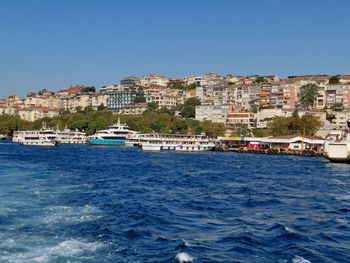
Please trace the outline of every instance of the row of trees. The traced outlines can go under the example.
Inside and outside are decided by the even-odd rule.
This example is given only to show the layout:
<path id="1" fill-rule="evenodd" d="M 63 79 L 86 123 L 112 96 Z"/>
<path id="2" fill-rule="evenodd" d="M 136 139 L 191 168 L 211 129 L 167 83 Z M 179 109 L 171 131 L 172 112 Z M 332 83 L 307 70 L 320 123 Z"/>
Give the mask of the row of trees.
<path id="1" fill-rule="evenodd" d="M 83 130 L 89 135 L 94 133 L 96 130 L 105 129 L 110 125 L 117 122 L 118 118 L 132 129 L 144 133 L 157 132 L 166 133 L 199 134 L 204 131 L 208 136 L 213 137 L 221 136 L 224 134 L 225 128 L 223 124 L 218 124 L 207 121 L 202 122 L 189 118 L 179 118 L 174 116 L 173 112 L 167 109 L 153 110 L 147 110 L 141 115 L 115 115 L 109 110 L 94 111 L 89 108 L 74 113 L 64 112 L 60 116 L 52 118 L 45 118 L 32 122 L 21 120 L 18 116 L 2 115 L 0 117 L 0 133 L 10 135 L 16 130 L 38 129 L 42 126 L 42 122 L 45 122 L 49 127 L 63 129 L 65 128 Z"/>

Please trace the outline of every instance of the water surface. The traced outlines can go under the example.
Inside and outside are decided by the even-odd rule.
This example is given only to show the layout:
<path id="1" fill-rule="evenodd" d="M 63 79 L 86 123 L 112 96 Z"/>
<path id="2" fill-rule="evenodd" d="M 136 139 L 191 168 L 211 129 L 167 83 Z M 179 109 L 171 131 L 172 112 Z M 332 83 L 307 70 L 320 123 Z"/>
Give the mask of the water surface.
<path id="1" fill-rule="evenodd" d="M 22 146 L 10 143 L 1 143 L 0 149 L 0 262 L 176 262 L 186 258 L 198 262 L 348 262 L 350 252 L 350 165 L 332 164 L 322 158 L 257 155 L 212 152 L 202 153 L 147 153 L 136 148 L 118 147 L 96 147 L 85 145 L 63 145 L 53 148 L 39 148 Z"/>

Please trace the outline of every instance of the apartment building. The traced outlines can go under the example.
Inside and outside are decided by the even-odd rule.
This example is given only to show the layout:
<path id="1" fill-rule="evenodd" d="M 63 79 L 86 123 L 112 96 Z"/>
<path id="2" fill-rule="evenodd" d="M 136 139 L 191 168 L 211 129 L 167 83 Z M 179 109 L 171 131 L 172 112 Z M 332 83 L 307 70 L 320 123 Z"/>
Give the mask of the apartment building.
<path id="1" fill-rule="evenodd" d="M 195 119 L 199 121 L 202 121 L 209 120 L 216 123 L 221 123 L 225 124 L 227 119 L 227 115 L 231 112 L 232 106 L 230 105 L 202 105 L 200 106 L 196 106 L 195 113 Z"/>
<path id="2" fill-rule="evenodd" d="M 116 111 L 127 106 L 134 104 L 134 100 L 140 93 L 137 88 L 131 88 L 126 86 L 116 85 L 111 85 L 113 86 L 108 86 L 103 88 L 100 90 L 101 94 L 107 95 L 106 96 L 106 101 L 108 109 L 113 110 L 111 111 Z"/>

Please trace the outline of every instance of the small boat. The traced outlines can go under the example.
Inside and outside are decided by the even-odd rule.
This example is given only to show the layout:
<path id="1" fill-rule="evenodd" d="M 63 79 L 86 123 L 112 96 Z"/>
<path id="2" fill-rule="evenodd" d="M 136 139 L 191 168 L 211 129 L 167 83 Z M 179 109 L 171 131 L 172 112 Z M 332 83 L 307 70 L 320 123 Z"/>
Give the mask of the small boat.
<path id="1" fill-rule="evenodd" d="M 350 123 L 348 121 L 348 126 L 349 128 L 346 130 L 337 130 L 331 131 L 327 137 L 326 138 L 324 146 L 324 153 L 327 159 L 328 158 L 331 162 L 350 163 Z"/>
<path id="2" fill-rule="evenodd" d="M 138 134 L 131 136 L 127 139 L 127 144 L 141 147 L 144 151 L 168 151 L 187 152 L 191 152 L 210 151 L 215 147 L 215 143 L 211 140 L 203 133 L 200 135 L 169 134 L 152 133 L 150 134 Z"/>
<path id="3" fill-rule="evenodd" d="M 114 124 L 110 126 L 108 126 L 108 129 L 104 130 L 100 130 L 95 133 L 95 134 L 88 137 L 88 143 L 92 145 L 116 145 L 118 146 L 125 145 L 126 139 L 130 135 L 138 133 L 138 132 L 130 130 L 128 126 L 125 124 L 121 124 L 119 118 L 117 124 Z"/>

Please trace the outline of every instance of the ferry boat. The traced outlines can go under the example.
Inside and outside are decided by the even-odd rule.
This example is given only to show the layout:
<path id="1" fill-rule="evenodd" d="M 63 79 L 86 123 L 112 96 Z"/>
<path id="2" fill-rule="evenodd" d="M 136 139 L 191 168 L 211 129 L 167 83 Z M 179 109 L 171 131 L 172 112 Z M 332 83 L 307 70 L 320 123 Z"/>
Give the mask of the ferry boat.
<path id="1" fill-rule="evenodd" d="M 12 141 L 23 145 L 42 146 L 55 146 L 58 144 L 56 132 L 50 129 L 40 129 L 42 130 L 24 131 L 14 131 L 13 139 Z"/>
<path id="2" fill-rule="evenodd" d="M 83 132 L 77 131 L 73 131 L 69 129 L 65 129 L 62 131 L 57 131 L 57 141 L 61 144 L 85 144 L 87 141 L 87 137 L 85 133 Z"/>
<path id="3" fill-rule="evenodd" d="M 350 163 L 350 126 L 350 122 L 348 122 L 348 126 L 349 128 L 346 130 L 337 130 L 331 131 L 327 137 L 326 138 L 324 146 L 324 151 L 325 157 L 329 159 L 331 162 L 335 162 Z"/>
<path id="4" fill-rule="evenodd" d="M 117 124 L 114 124 L 110 126 L 108 126 L 108 129 L 104 130 L 100 130 L 95 133 L 95 134 L 88 137 L 88 143 L 92 145 L 125 145 L 125 143 L 127 136 L 129 136 L 133 134 L 137 134 L 138 132 L 130 130 L 128 126 L 124 124 L 121 124 L 119 118 Z"/>
<path id="5" fill-rule="evenodd" d="M 192 135 L 174 134 L 170 134 L 153 133 L 149 134 L 137 134 L 133 136 L 129 136 L 127 141 L 127 145 L 132 145 L 141 147 L 144 151 L 174 151 L 189 152 L 210 151 L 215 147 L 215 143 L 211 140 L 203 133 L 200 135 Z"/>

